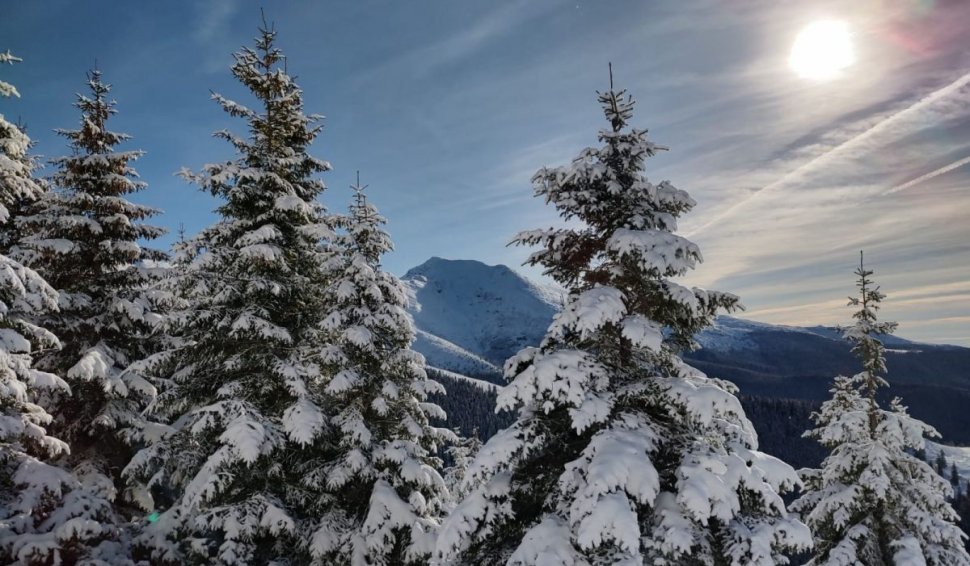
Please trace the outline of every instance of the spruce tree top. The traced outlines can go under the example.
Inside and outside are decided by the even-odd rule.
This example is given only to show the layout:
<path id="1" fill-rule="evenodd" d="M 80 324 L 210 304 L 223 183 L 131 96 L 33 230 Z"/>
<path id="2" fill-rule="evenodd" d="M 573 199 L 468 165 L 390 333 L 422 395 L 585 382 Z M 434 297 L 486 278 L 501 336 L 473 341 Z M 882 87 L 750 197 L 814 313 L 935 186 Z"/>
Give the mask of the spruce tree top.
<path id="1" fill-rule="evenodd" d="M 82 113 L 80 128 L 76 130 L 59 129 L 57 132 L 68 139 L 76 154 L 112 154 L 115 146 L 131 138 L 127 134 L 112 132 L 106 129 L 106 123 L 110 117 L 117 113 L 115 101 L 108 98 L 112 85 L 102 82 L 102 73 L 98 68 L 88 72 L 87 81 L 91 96 L 78 94 L 75 105 Z M 133 187 L 142 187 L 143 183 L 134 183 L 127 179 L 115 179 L 116 184 L 111 186 L 111 192 L 127 192 Z M 130 160 L 144 155 L 142 151 L 131 151 L 119 156 Z M 103 161 L 93 158 L 88 165 L 104 165 Z M 127 169 L 117 172 L 123 175 L 131 173 Z M 61 158 L 62 161 L 70 158 Z"/>
<path id="2" fill-rule="evenodd" d="M 352 250 L 359 254 L 372 266 L 379 267 L 382 256 L 393 250 L 393 244 L 388 233 L 381 228 L 387 221 L 367 199 L 365 193 L 366 186 L 360 185 L 358 172 L 358 180 L 351 188 L 354 193 L 354 199 L 350 207 L 350 217 L 346 227 L 349 237 L 347 242 Z"/>
<path id="3" fill-rule="evenodd" d="M 612 286 L 624 290 L 628 312 L 635 312 L 670 330 L 669 344 L 675 348 L 688 349 L 693 346 L 693 335 L 710 323 L 715 312 L 720 309 L 732 310 L 740 306 L 737 296 L 726 293 L 685 288 L 667 279 L 683 275 L 703 259 L 698 246 L 675 233 L 678 218 L 692 209 L 696 203 L 688 194 L 666 181 L 654 185 L 643 174 L 644 160 L 667 148 L 649 141 L 646 129 L 627 128 L 635 103 L 625 90 L 613 90 L 611 73 L 611 88 L 597 97 L 611 128 L 598 131 L 602 147 L 584 149 L 569 166 L 540 169 L 533 178 L 534 194 L 556 207 L 563 219 L 581 221 L 581 227 L 525 231 L 518 234 L 511 243 L 542 247 L 528 258 L 527 264 L 543 266 L 545 273 L 574 293 L 600 286 Z"/>
<path id="4" fill-rule="evenodd" d="M 305 153 L 322 128 L 319 115 L 303 114 L 303 92 L 280 65 L 286 61 L 284 55 L 274 44 L 277 32 L 264 26 L 256 40 L 255 48 L 244 47 L 234 55 L 233 74 L 264 105 L 260 113 L 216 93 L 213 97 L 229 115 L 246 118 L 250 126 L 249 138 L 243 139 L 226 130 L 218 131 L 215 135 L 230 142 L 242 157 L 239 161 L 205 165 L 203 175 L 195 175 L 183 169 L 183 176 L 228 201 L 217 210 L 225 217 L 255 220 L 267 209 L 283 210 L 303 208 L 290 197 L 296 197 L 307 203 L 313 202 L 326 188 L 322 180 L 310 178 L 313 174 L 331 170 L 330 164 Z"/>
<path id="5" fill-rule="evenodd" d="M 88 74 L 89 95 L 78 94 L 75 106 L 82 112 L 79 128 L 72 130 L 61 129 L 56 132 L 68 140 L 71 154 L 53 159 L 52 164 L 58 168 L 51 178 L 57 191 L 46 195 L 20 222 L 27 226 L 22 257 L 41 271 L 52 285 L 59 290 L 97 295 L 108 290 L 103 287 L 131 286 L 143 281 L 145 273 L 122 268 L 147 260 L 161 260 L 167 256 L 163 252 L 140 245 L 139 240 L 154 239 L 165 233 L 164 229 L 142 223 L 146 219 L 159 213 L 157 209 L 129 202 L 124 196 L 146 188 L 131 163 L 143 155 L 143 151 L 116 151 L 115 146 L 130 139 L 129 135 L 108 130 L 106 121 L 117 112 L 115 101 L 108 98 L 112 86 L 102 81 L 102 72 L 96 69 Z"/>
<path id="6" fill-rule="evenodd" d="M 321 116 L 303 113 L 303 93 L 283 67 L 286 59 L 274 44 L 277 32 L 264 24 L 253 48 L 245 47 L 233 55 L 232 73 L 255 97 L 262 108 L 256 111 L 216 93 L 211 96 L 230 115 L 244 118 L 249 124 L 249 135 L 245 139 L 227 130 L 216 131 L 215 136 L 228 141 L 236 148 L 237 158 L 223 163 L 206 164 L 198 175 L 184 168 L 180 175 L 226 201 L 216 209 L 223 219 L 180 248 L 180 261 L 195 261 L 188 268 L 188 276 L 197 278 L 193 292 L 206 293 L 205 286 L 215 280 L 198 277 L 221 263 L 219 277 L 228 269 L 251 274 L 238 289 L 247 294 L 276 296 L 288 287 L 282 282 L 319 267 L 318 242 L 334 235 L 325 210 L 317 199 L 327 186 L 313 175 L 331 170 L 331 165 L 308 154 L 307 150 L 322 129 Z"/>
<path id="7" fill-rule="evenodd" d="M 860 307 L 852 316 L 857 321 L 854 325 L 841 329 L 844 338 L 853 343 L 853 351 L 863 364 L 863 368 L 869 379 L 867 386 L 870 390 L 870 397 L 874 397 L 876 388 L 887 384 L 879 375 L 886 373 L 884 346 L 877 336 L 892 334 L 898 326 L 897 322 L 878 321 L 877 315 L 881 302 L 886 296 L 880 291 L 880 287 L 874 284 L 871 278 L 874 272 L 865 268 L 863 254 L 860 250 L 860 265 L 854 272 L 857 278 L 858 297 L 849 297 L 849 306 Z"/>

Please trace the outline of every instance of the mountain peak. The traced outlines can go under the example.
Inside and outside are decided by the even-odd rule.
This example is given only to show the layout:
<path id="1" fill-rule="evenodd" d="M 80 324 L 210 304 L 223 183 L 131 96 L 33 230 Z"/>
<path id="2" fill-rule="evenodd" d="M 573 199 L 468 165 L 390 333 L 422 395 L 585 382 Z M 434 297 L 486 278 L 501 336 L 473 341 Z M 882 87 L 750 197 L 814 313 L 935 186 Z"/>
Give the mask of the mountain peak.
<path id="1" fill-rule="evenodd" d="M 468 276 L 488 274 L 495 276 L 514 276 L 527 283 L 526 279 L 505 265 L 489 265 L 477 260 L 457 259 L 448 259 L 437 256 L 433 256 L 423 263 L 408 270 L 403 279 L 411 279 L 417 276 L 434 276 L 451 277 L 464 275 Z"/>
<path id="2" fill-rule="evenodd" d="M 500 368 L 506 358 L 525 346 L 538 344 L 558 307 L 560 295 L 556 290 L 535 284 L 505 265 L 490 265 L 474 260 L 455 260 L 434 257 L 409 270 L 402 280 L 409 289 L 409 310 L 418 328 L 435 336 L 442 337 L 455 346 L 478 355 Z M 422 352 L 433 362 L 434 352 Z"/>

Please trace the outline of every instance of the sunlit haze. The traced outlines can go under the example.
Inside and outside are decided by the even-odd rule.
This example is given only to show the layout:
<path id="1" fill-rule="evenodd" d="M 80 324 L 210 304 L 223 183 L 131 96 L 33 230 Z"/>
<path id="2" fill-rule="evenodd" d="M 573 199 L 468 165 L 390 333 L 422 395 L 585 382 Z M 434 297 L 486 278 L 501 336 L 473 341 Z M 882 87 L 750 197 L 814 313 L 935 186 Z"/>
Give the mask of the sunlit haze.
<path id="1" fill-rule="evenodd" d="M 809 24 L 798 34 L 792 47 L 789 63 L 794 71 L 802 77 L 812 79 L 832 79 L 855 62 L 854 48 L 847 22 L 823 20 Z"/>
<path id="2" fill-rule="evenodd" d="M 312 154 L 333 164 L 322 200 L 331 211 L 346 211 L 356 170 L 388 223 L 396 248 L 384 265 L 399 276 L 432 256 L 506 264 L 538 279 L 538 270 L 519 267 L 531 250 L 505 246 L 516 231 L 561 224 L 553 209 L 532 196 L 531 177 L 541 167 L 565 164 L 596 139 L 605 124 L 595 94 L 609 88 L 607 64 L 612 61 L 615 82 L 638 100 L 632 125 L 648 129 L 652 140 L 671 149 L 647 161 L 646 172 L 653 183 L 668 179 L 699 203 L 680 220 L 680 232 L 699 244 L 705 260 L 687 283 L 739 294 L 753 320 L 794 325 L 847 324 L 851 312 L 845 305 L 861 248 L 887 296 L 882 316 L 900 321 L 899 335 L 925 341 L 970 345 L 970 2 L 964 0 L 746 1 L 701 0 L 694 2 L 521 0 L 490 2 L 264 2 L 265 17 L 275 23 L 288 66 L 304 90 L 307 111 L 327 116 Z M 209 99 L 212 91 L 247 100 L 230 74 L 231 54 L 252 41 L 260 21 L 259 5 L 241 0 L 123 2 L 53 0 L 42 2 L 8 2 L 0 19 L 0 52 L 10 48 L 24 63 L 3 67 L 3 79 L 17 86 L 22 98 L 0 100 L 0 114 L 23 120 L 39 154 L 48 158 L 68 151 L 53 129 L 76 127 L 75 93 L 84 90 L 85 73 L 97 62 L 119 105 L 114 127 L 133 136 L 122 148 L 147 151 L 136 165 L 148 188 L 133 199 L 166 210 L 158 221 L 170 229 L 160 246 L 168 247 L 180 222 L 191 235 L 213 222 L 216 200 L 172 174 L 230 158 L 232 148 L 210 134 L 225 127 L 245 135 L 244 128 Z"/>

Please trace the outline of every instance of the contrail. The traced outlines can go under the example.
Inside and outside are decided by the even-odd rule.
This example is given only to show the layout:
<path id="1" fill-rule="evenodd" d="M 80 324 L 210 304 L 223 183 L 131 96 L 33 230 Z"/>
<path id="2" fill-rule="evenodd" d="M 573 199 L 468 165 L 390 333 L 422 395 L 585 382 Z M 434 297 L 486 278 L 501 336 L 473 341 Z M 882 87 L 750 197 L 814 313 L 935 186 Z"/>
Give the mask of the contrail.
<path id="1" fill-rule="evenodd" d="M 970 155 L 964 158 L 916 178 L 887 190 L 883 195 L 887 195 L 908 189 L 925 181 L 946 173 L 970 163 Z"/>
<path id="2" fill-rule="evenodd" d="M 752 200 L 781 186 L 791 178 L 824 162 L 841 152 L 854 146 L 881 132 L 894 124 L 940 99 L 955 93 L 970 82 L 970 72 L 957 79 L 953 82 L 929 94 L 908 107 L 889 116 L 867 129 L 823 154 L 816 157 L 786 174 L 777 180 L 731 206 L 707 222 L 685 234 L 686 237 L 691 237 L 715 224 L 726 217 L 730 216 Z"/>

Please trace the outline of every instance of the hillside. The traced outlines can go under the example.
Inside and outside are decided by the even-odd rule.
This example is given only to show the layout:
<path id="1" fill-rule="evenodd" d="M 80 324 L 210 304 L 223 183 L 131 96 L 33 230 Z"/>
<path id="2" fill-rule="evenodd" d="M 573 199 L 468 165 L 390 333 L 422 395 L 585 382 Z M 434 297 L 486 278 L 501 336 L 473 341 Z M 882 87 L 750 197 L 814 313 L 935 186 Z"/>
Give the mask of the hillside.
<path id="1" fill-rule="evenodd" d="M 403 279 L 409 290 L 409 309 L 420 332 L 415 348 L 427 357 L 430 366 L 502 383 L 500 372 L 504 360 L 523 346 L 538 344 L 559 305 L 561 293 L 530 281 L 505 266 L 489 266 L 477 261 L 433 258 L 409 271 Z M 721 316 L 714 327 L 698 335 L 699 349 L 684 356 L 705 373 L 734 381 L 746 397 L 817 401 L 825 398 L 833 376 L 857 371 L 857 362 L 834 328 L 780 326 Z M 887 342 L 888 381 L 893 385 L 888 394 L 902 397 L 914 415 L 936 426 L 947 443 L 970 444 L 970 348 L 919 343 L 892 336 Z"/>
<path id="2" fill-rule="evenodd" d="M 538 344 L 558 307 L 559 295 L 555 290 L 532 283 L 505 266 L 488 266 L 480 262 L 468 260 L 447 260 L 435 257 L 412 269 L 402 279 L 409 291 L 409 309 L 419 330 L 419 340 L 416 348 L 424 354 L 431 365 L 458 372 L 493 376 L 499 373 L 505 360 L 524 346 Z"/>

